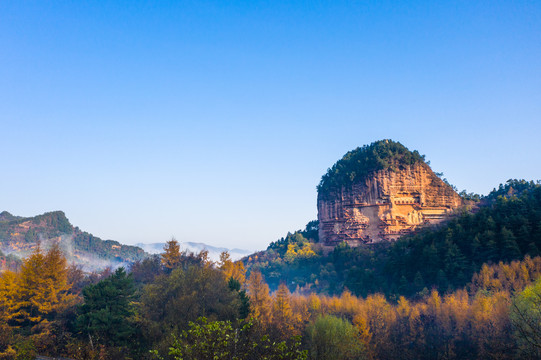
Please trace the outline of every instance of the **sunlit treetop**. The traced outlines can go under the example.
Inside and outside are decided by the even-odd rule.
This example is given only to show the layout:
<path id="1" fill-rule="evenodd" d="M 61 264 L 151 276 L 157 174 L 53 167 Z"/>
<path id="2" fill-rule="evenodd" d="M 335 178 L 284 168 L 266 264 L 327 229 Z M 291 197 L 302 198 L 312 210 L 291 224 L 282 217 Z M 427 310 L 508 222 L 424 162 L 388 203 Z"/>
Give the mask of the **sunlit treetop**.
<path id="1" fill-rule="evenodd" d="M 384 140 L 380 140 L 348 152 L 338 161 L 332 166 L 322 178 L 317 188 L 319 194 L 325 194 L 331 191 L 339 189 L 343 186 L 348 186 L 363 179 L 369 174 L 376 171 L 383 170 L 397 171 L 417 163 L 425 163 L 425 156 L 420 154 L 416 150 L 412 152 L 399 142 L 388 139 Z"/>

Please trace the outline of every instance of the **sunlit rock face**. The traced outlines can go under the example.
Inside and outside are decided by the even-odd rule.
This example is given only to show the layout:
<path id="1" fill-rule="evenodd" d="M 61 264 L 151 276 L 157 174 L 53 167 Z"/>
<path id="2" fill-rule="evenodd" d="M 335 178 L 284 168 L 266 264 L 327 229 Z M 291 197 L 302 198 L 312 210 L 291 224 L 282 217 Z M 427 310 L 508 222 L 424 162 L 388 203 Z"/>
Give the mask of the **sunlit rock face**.
<path id="1" fill-rule="evenodd" d="M 432 224 L 442 221 L 447 213 L 462 205 L 462 200 L 458 194 L 438 177 L 425 162 L 418 162 L 402 167 L 398 170 L 383 169 L 375 171 L 354 182 L 323 193 L 318 193 L 318 206 L 319 236 L 321 241 L 327 245 L 335 245 L 345 240 L 350 246 L 396 240 L 400 236 L 426 224 Z"/>

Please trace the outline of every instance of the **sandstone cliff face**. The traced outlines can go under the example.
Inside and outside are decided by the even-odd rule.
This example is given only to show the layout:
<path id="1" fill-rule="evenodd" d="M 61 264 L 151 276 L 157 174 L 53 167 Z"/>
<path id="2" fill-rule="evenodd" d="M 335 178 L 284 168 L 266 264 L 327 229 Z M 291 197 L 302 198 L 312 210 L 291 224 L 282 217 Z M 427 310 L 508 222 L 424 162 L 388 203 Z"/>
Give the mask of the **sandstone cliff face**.
<path id="1" fill-rule="evenodd" d="M 335 245 L 346 240 L 352 247 L 365 243 L 373 243 L 394 240 L 403 234 L 411 231 L 425 224 L 436 223 L 442 220 L 446 214 L 462 204 L 460 196 L 449 186 L 433 173 L 429 166 L 423 163 L 417 163 L 397 171 L 385 170 L 376 171 L 366 178 L 347 187 L 342 186 L 340 190 L 318 195 L 319 240 L 328 245 Z"/>

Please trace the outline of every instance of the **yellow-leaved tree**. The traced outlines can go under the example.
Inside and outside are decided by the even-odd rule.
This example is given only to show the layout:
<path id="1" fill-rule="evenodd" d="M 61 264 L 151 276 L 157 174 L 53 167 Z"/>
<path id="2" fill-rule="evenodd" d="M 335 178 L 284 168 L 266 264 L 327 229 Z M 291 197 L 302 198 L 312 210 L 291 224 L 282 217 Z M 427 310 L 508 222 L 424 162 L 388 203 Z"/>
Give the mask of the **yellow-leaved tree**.
<path id="1" fill-rule="evenodd" d="M 260 271 L 256 270 L 252 271 L 248 280 L 248 290 L 250 301 L 251 316 L 256 320 L 265 328 L 271 321 L 271 316 L 272 300 L 269 293 L 269 288 L 264 280 Z"/>
<path id="2" fill-rule="evenodd" d="M 9 315 L 11 310 L 14 306 L 15 299 L 14 298 L 16 286 L 17 274 L 14 272 L 8 270 L 1 273 L 0 278 L 0 324 L 6 324 L 9 319 Z"/>
<path id="3" fill-rule="evenodd" d="M 45 254 L 38 245 L 31 255 L 24 260 L 18 272 L 4 272 L 0 277 L 0 339 L 0 356 L 6 356 L 10 354 L 10 347 L 6 347 L 4 334 L 24 334 L 31 339 L 35 351 L 48 351 L 54 348 L 59 342 L 58 337 L 62 335 L 65 331 L 70 314 L 74 313 L 76 306 L 80 301 L 80 297 L 76 293 L 71 291 L 72 285 L 68 280 L 68 271 L 66 260 L 61 251 L 58 244 L 53 244 Z"/>
<path id="4" fill-rule="evenodd" d="M 173 238 L 167 242 L 164 248 L 164 253 L 161 254 L 161 260 L 162 264 L 166 269 L 171 270 L 175 269 L 179 266 L 181 262 L 181 258 L 180 245 L 175 238 Z"/>
<path id="5" fill-rule="evenodd" d="M 14 299 L 16 275 L 14 272 L 8 270 L 0 273 L 0 359 L 6 358 L 7 359 L 15 359 L 16 356 L 9 357 L 10 352 L 13 356 L 14 351 L 11 347 L 12 330 L 8 324 L 9 313 L 14 304 Z"/>
<path id="6" fill-rule="evenodd" d="M 226 250 L 220 254 L 220 259 L 218 263 L 219 267 L 224 273 L 226 279 L 228 280 L 232 278 L 238 281 L 240 285 L 244 285 L 246 281 L 246 270 L 242 261 L 232 262 L 230 255 Z"/>
<path id="7" fill-rule="evenodd" d="M 39 247 L 27 258 L 23 262 L 20 272 L 3 278 L 5 293 L 1 298 L 6 300 L 3 306 L 6 310 L 6 320 L 12 325 L 19 327 L 30 327 L 33 333 L 49 332 L 48 324 L 56 318 L 58 314 L 77 303 L 78 296 L 69 292 L 71 285 L 68 281 L 67 267 L 66 260 L 57 244 L 55 244 L 44 254 Z"/>
<path id="8" fill-rule="evenodd" d="M 274 300 L 273 304 L 272 313 L 273 323 L 282 338 L 287 338 L 292 335 L 293 329 L 294 331 L 293 317 L 291 305 L 291 296 L 289 290 L 285 284 L 281 283 L 278 289 L 274 295 Z"/>

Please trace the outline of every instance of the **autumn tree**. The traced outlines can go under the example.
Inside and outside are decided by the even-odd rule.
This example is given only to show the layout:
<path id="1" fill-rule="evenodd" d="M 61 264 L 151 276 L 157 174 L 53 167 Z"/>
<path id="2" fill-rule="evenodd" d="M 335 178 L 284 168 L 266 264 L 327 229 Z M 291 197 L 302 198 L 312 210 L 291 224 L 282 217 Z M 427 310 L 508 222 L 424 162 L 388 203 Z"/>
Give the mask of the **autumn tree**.
<path id="1" fill-rule="evenodd" d="M 281 283 L 278 289 L 275 293 L 273 298 L 273 302 L 272 313 L 273 324 L 280 335 L 283 338 L 291 335 L 294 328 L 293 325 L 293 318 L 291 306 L 291 296 L 289 290 L 285 284 Z"/>
<path id="2" fill-rule="evenodd" d="M 209 266 L 201 258 L 199 263 L 186 267 L 175 268 L 170 274 L 156 277 L 153 283 L 148 284 L 143 287 L 140 301 L 139 312 L 141 316 L 141 326 L 145 340 L 150 343 L 154 343 L 155 348 L 162 356 L 166 356 L 175 336 L 179 336 L 187 327 L 189 322 L 201 317 L 205 317 L 211 321 L 218 320 L 236 320 L 242 307 L 237 291 L 230 288 L 221 271 Z"/>
<path id="3" fill-rule="evenodd" d="M 0 324 L 6 324 L 10 318 L 11 312 L 15 305 L 15 301 L 17 274 L 8 270 L 0 273 Z"/>
<path id="4" fill-rule="evenodd" d="M 44 256 L 39 246 L 24 262 L 17 279 L 17 286 L 15 289 L 13 305 L 9 310 L 8 320 L 11 324 L 20 326 L 23 325 L 33 325 L 38 323 L 44 319 L 42 317 L 43 311 L 50 307 L 46 303 L 46 285 L 41 276 L 43 272 L 44 264 Z"/>
<path id="5" fill-rule="evenodd" d="M 132 274 L 135 284 L 139 285 L 151 283 L 158 276 L 164 273 L 164 269 L 161 262 L 161 257 L 157 255 L 153 255 L 145 259 L 136 261 L 130 268 L 130 273 Z"/>
<path id="6" fill-rule="evenodd" d="M 413 360 L 418 358 L 419 340 L 422 339 L 423 333 L 423 325 L 420 308 L 403 297 L 400 297 L 395 308 L 396 316 L 397 316 L 396 320 L 392 325 L 390 331 L 390 343 L 388 344 L 391 348 L 389 352 L 393 358 L 409 359 Z"/>
<path id="7" fill-rule="evenodd" d="M 367 297 L 362 306 L 359 312 L 360 316 L 364 317 L 371 335 L 370 345 L 380 357 L 384 358 L 389 356 L 387 353 L 391 327 L 396 319 L 396 315 L 392 308 L 383 295 L 379 294 L 375 294 Z"/>
<path id="8" fill-rule="evenodd" d="M 175 268 L 179 266 L 181 262 L 181 257 L 180 244 L 173 238 L 168 241 L 164 247 L 164 251 L 161 255 L 162 259 L 161 260 L 162 264 L 166 269 L 170 271 Z"/>
<path id="9" fill-rule="evenodd" d="M 54 353 L 62 343 L 67 328 L 80 297 L 71 291 L 72 283 L 69 278 L 65 258 L 57 244 L 53 244 L 45 254 L 38 246 L 30 256 L 24 260 L 20 269 L 17 273 L 8 271 L 2 274 L 0 281 L 0 329 L 0 338 L 5 336 L 1 334 L 25 334 L 24 339 L 32 349 Z M 0 351 L 2 350 L 2 340 L 0 339 Z"/>
<path id="10" fill-rule="evenodd" d="M 261 272 L 257 271 L 252 271 L 248 280 L 248 291 L 250 299 L 250 304 L 252 317 L 261 323 L 265 328 L 271 321 L 272 300 L 269 293 L 269 288 L 262 276 Z"/>
<path id="11" fill-rule="evenodd" d="M 220 259 L 218 263 L 219 268 L 223 271 L 226 278 L 228 280 L 232 278 L 238 281 L 242 286 L 246 281 L 246 270 L 242 261 L 233 262 L 230 255 L 226 250 L 220 254 Z"/>
<path id="12" fill-rule="evenodd" d="M 42 331 L 49 331 L 45 328 L 55 317 L 59 311 L 75 304 L 77 297 L 69 292 L 71 286 L 68 282 L 66 260 L 59 248 L 58 244 L 54 244 L 45 255 L 39 247 L 25 260 L 17 277 L 12 300 L 12 305 L 9 310 L 8 320 L 11 324 L 19 326 L 29 326 L 33 327 L 40 324 L 35 330 Z"/>
<path id="13" fill-rule="evenodd" d="M 16 356 L 9 357 L 11 353 L 12 356 L 15 350 L 11 347 L 12 329 L 7 322 L 9 318 L 10 312 L 14 305 L 14 299 L 16 283 L 16 273 L 15 273 L 8 270 L 0 273 L 0 360 L 2 356 L 7 359 L 15 359 Z"/>

